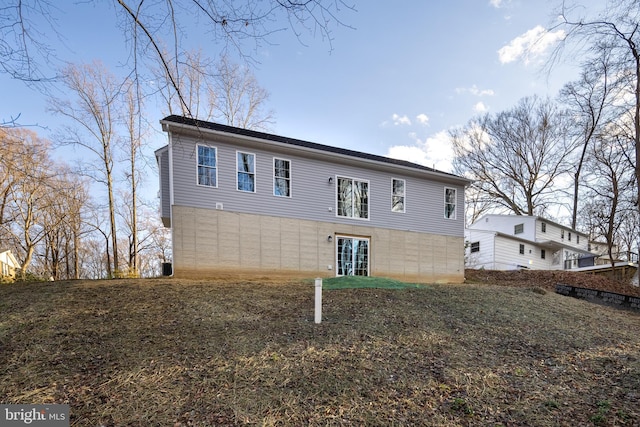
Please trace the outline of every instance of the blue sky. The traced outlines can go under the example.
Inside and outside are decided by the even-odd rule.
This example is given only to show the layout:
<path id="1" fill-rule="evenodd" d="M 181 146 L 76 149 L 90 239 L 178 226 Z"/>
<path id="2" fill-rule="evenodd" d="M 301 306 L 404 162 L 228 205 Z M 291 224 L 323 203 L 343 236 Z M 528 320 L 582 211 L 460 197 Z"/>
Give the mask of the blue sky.
<path id="1" fill-rule="evenodd" d="M 340 17 L 349 27 L 334 28 L 332 48 L 318 36 L 303 35 L 301 43 L 291 31 L 277 33 L 255 51 L 249 44 L 245 49 L 257 62 L 254 73 L 259 83 L 270 92 L 269 107 L 277 113 L 273 133 L 320 143 L 404 159 L 449 171 L 452 153 L 447 138 L 448 129 L 465 123 L 475 115 L 512 108 L 522 97 L 534 95 L 555 95 L 562 84 L 576 77 L 577 69 L 565 64 L 548 75 L 540 72 L 545 55 L 562 34 L 542 32 L 553 20 L 560 0 L 410 0 L 399 2 L 357 1 L 354 12 L 344 9 Z M 60 56 L 71 61 L 90 61 L 97 58 L 113 68 L 128 59 L 123 37 L 114 24 L 112 6 L 81 2 L 62 7 L 65 12 L 53 17 L 65 39 L 63 44 L 53 40 Z M 43 137 L 51 137 L 61 120 L 46 113 L 44 96 L 1 74 L 0 120 L 20 114 L 21 124 L 38 124 L 46 129 L 36 129 Z M 214 58 L 222 47 L 199 36 L 191 35 L 189 41 Z M 157 126 L 147 154 L 165 144 L 166 139 Z M 151 110 L 149 119 L 156 124 L 161 118 L 161 112 Z M 524 54 L 533 39 L 539 40 L 534 53 Z M 157 181 L 151 178 L 146 184 L 154 195 L 157 190 Z M 64 154 L 72 164 L 73 154 Z M 595 0 L 581 3 L 600 3 Z"/>

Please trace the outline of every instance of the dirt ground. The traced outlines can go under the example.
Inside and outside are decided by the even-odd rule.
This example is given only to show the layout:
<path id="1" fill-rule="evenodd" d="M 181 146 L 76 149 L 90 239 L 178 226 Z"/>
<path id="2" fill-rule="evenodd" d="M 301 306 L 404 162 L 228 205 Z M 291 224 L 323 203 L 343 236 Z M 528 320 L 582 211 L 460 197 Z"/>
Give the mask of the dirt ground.
<path id="1" fill-rule="evenodd" d="M 616 293 L 625 295 L 640 296 L 640 287 L 610 279 L 604 276 L 577 272 L 565 271 L 545 271 L 523 270 L 504 271 L 484 270 L 477 270 L 467 269 L 465 272 L 466 283 L 491 284 L 505 286 L 531 288 L 536 287 L 554 292 L 557 284 L 564 284 L 573 286 Z"/>

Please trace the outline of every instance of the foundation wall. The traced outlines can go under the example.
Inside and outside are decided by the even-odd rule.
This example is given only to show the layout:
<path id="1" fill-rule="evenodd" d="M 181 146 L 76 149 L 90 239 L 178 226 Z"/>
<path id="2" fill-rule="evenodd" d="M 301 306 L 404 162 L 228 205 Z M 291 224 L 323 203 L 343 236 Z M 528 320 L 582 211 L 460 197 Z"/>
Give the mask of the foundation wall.
<path id="1" fill-rule="evenodd" d="M 358 225 L 350 225 L 249 214 L 189 207 L 172 206 L 174 255 L 173 266 L 174 275 L 178 277 L 202 277 L 233 274 L 244 275 L 268 275 L 306 278 L 335 276 L 337 235 L 364 237 L 370 239 L 369 271 L 371 276 L 387 277 L 416 283 L 460 283 L 464 281 L 464 237 L 444 236 L 427 233 L 410 232 Z"/>

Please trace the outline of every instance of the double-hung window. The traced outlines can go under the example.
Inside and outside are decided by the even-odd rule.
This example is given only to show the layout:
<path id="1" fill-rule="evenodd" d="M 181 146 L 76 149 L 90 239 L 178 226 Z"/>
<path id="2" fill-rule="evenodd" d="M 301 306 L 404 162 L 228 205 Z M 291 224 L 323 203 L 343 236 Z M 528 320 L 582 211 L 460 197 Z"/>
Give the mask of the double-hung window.
<path id="1" fill-rule="evenodd" d="M 282 197 L 291 197 L 291 165 L 289 160 L 274 158 L 274 195 Z"/>
<path id="2" fill-rule="evenodd" d="M 405 180 L 401 179 L 397 179 L 393 178 L 392 181 L 392 206 L 391 208 L 392 212 L 398 212 L 405 213 Z"/>
<path id="3" fill-rule="evenodd" d="M 345 177 L 337 177 L 337 216 L 364 219 L 369 219 L 369 182 Z"/>
<path id="4" fill-rule="evenodd" d="M 447 219 L 456 219 L 456 189 L 452 188 L 445 188 L 444 197 L 445 206 L 444 207 L 444 217 Z"/>
<path id="5" fill-rule="evenodd" d="M 251 192 L 255 192 L 255 155 L 250 153 L 237 152 L 237 189 L 240 191 Z"/>
<path id="6" fill-rule="evenodd" d="M 216 187 L 217 185 L 217 157 L 216 148 L 202 145 L 197 145 L 197 185 Z"/>

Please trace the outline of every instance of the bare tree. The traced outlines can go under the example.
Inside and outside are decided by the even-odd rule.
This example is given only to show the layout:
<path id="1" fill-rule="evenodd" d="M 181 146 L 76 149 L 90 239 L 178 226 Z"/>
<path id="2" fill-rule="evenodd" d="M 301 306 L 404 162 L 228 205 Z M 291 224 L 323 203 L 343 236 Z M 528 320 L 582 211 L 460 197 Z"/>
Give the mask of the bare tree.
<path id="1" fill-rule="evenodd" d="M 473 187 L 480 197 L 491 200 L 495 209 L 505 209 L 519 215 L 541 215 L 551 206 L 557 202 L 554 185 L 557 179 L 567 173 L 569 169 L 568 159 L 575 147 L 566 135 L 566 115 L 549 100 L 542 100 L 536 97 L 523 98 L 513 109 L 493 115 L 487 114 L 482 117 L 472 119 L 465 127 L 453 130 L 451 134 L 455 154 L 454 165 L 455 172 L 474 180 Z"/>
<path id="2" fill-rule="evenodd" d="M 83 149 L 93 156 L 96 163 L 83 172 L 97 182 L 104 184 L 107 192 L 110 223 L 110 232 L 113 257 L 113 270 L 109 267 L 109 276 L 120 274 L 119 269 L 117 241 L 117 230 L 115 214 L 114 183 L 114 155 L 116 140 L 116 127 L 121 104 L 122 87 L 113 75 L 99 62 L 88 65 L 70 65 L 63 70 L 62 75 L 66 86 L 76 98 L 72 101 L 53 98 L 49 104 L 50 110 L 71 120 L 75 126 L 66 126 L 58 138 L 61 145 L 74 145 Z"/>
<path id="3" fill-rule="evenodd" d="M 303 44 L 306 35 L 314 36 L 318 34 L 332 47 L 334 27 L 344 25 L 339 16 L 344 9 L 355 10 L 343 0 L 309 0 L 300 2 L 293 0 L 239 1 L 209 0 L 164 0 L 152 2 L 137 0 L 112 0 L 117 23 L 124 32 L 130 52 L 124 57 L 131 59 L 131 74 L 139 76 L 145 59 L 158 64 L 165 69 L 168 80 L 174 88 L 188 115 L 193 117 L 179 85 L 179 78 L 171 61 L 177 61 L 184 50 L 183 39 L 186 34 L 203 30 L 210 37 L 208 41 L 226 49 L 232 48 L 249 58 L 243 45 L 251 41 L 256 50 L 273 34 L 290 28 Z M 48 65 L 57 58 L 57 53 L 50 46 L 48 40 L 62 35 L 63 31 L 56 23 L 55 17 L 69 8 L 78 6 L 71 3 L 56 3 L 46 0 L 7 0 L 0 10 L 0 71 L 26 82 L 47 80 Z M 31 25 L 34 20 L 45 21 L 47 27 Z M 170 46 L 169 56 L 163 46 Z"/>
<path id="4" fill-rule="evenodd" d="M 587 187 L 589 191 L 586 213 L 590 218 L 596 234 L 605 238 L 608 246 L 608 253 L 613 267 L 616 258 L 611 250 L 619 239 L 620 219 L 623 205 L 627 202 L 624 191 L 627 186 L 633 184 L 634 177 L 632 171 L 628 166 L 625 153 L 628 149 L 627 138 L 621 138 L 613 132 L 597 138 L 596 143 L 593 147 L 590 161 Z"/>
<path id="5" fill-rule="evenodd" d="M 582 168 L 585 162 L 589 147 L 596 133 L 606 124 L 608 120 L 612 120 L 616 113 L 615 100 L 619 92 L 615 76 L 609 76 L 611 59 L 609 53 L 605 50 L 602 55 L 586 61 L 582 67 L 582 71 L 578 80 L 566 84 L 561 90 L 559 96 L 560 101 L 567 105 L 572 120 L 568 130 L 576 138 L 576 142 L 580 146 L 578 160 L 574 167 L 573 182 L 573 197 L 571 227 L 576 230 L 577 225 Z"/>
<path id="6" fill-rule="evenodd" d="M 260 86 L 250 68 L 233 62 L 225 55 L 219 60 L 213 84 L 213 91 L 209 93 L 210 104 L 216 106 L 213 110 L 216 118 L 229 125 L 246 129 L 263 130 L 268 130 L 274 119 L 274 114 L 272 110 L 265 110 L 265 105 L 269 97 L 268 91 Z"/>
<path id="7" fill-rule="evenodd" d="M 49 157 L 49 143 L 37 136 L 34 132 L 22 129 L 14 129 L 12 137 L 20 142 L 20 150 L 14 158 L 12 185 L 8 189 L 7 207 L 11 212 L 11 221 L 4 222 L 3 227 L 6 234 L 12 236 L 14 243 L 14 247 L 19 248 L 22 267 L 22 278 L 24 279 L 33 259 L 37 246 L 42 242 L 46 235 L 46 229 L 43 225 L 46 212 L 52 212 L 58 202 L 49 196 L 52 191 L 52 183 L 55 172 Z"/>
<path id="8" fill-rule="evenodd" d="M 558 59 L 565 48 L 570 48 L 575 54 L 583 56 L 601 56 L 604 49 L 614 59 L 615 73 L 626 80 L 626 84 L 631 88 L 631 96 L 626 103 L 628 111 L 632 119 L 631 136 L 633 143 L 633 166 L 636 182 L 640 181 L 640 3 L 635 0 L 612 0 L 601 10 L 590 16 L 580 14 L 584 12 L 593 12 L 588 8 L 569 7 L 563 2 L 561 14 L 561 22 L 557 26 L 566 30 L 567 36 L 556 51 L 551 66 Z M 640 210 L 640 186 L 636 186 L 635 204 Z M 619 102 L 626 99 L 620 97 Z"/>

